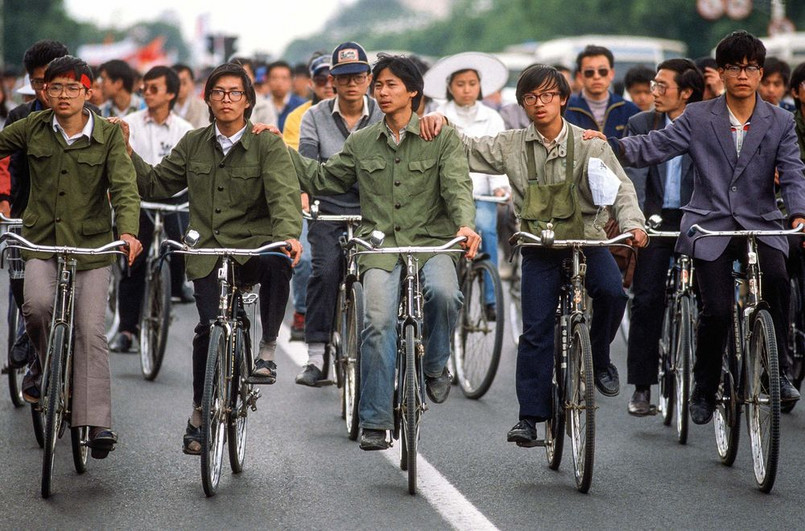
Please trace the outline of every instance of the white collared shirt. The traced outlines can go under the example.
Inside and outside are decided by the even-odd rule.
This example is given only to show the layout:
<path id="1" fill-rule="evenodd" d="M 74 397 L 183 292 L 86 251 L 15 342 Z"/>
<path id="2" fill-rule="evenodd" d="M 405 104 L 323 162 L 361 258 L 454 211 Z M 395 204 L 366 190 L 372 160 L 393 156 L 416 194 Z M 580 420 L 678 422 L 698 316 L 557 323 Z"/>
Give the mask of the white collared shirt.
<path id="1" fill-rule="evenodd" d="M 52 126 L 55 132 L 60 133 L 63 137 L 68 145 L 71 145 L 85 135 L 90 141 L 94 126 L 94 119 L 93 114 L 86 109 L 83 109 L 83 114 L 90 116 L 81 132 L 69 137 L 58 122 L 55 115 L 54 116 L 52 122 Z"/>
<path id="2" fill-rule="evenodd" d="M 546 162 L 554 158 L 562 157 L 566 157 L 566 144 L 569 127 L 568 129 L 567 121 L 563 119 L 563 126 L 556 138 L 550 141 L 540 133 L 540 132 L 535 126 L 535 130 L 539 141 L 545 148 L 548 154 L 546 160 Z"/>
<path id="3" fill-rule="evenodd" d="M 727 105 L 732 136 L 734 140 L 738 156 L 740 156 L 742 146 L 745 136 L 749 129 L 750 121 L 742 124 Z"/>
<path id="4" fill-rule="evenodd" d="M 145 161 L 152 165 L 158 164 L 163 158 L 169 154 L 183 136 L 193 128 L 191 124 L 177 115 L 172 111 L 161 125 L 150 116 L 148 108 L 128 115 L 123 119 L 129 124 L 130 132 L 130 145 Z"/>
<path id="5" fill-rule="evenodd" d="M 364 117 L 368 117 L 369 113 L 368 96 L 364 95 L 363 98 L 363 104 L 360 119 L 356 121 L 354 125 L 350 128 L 340 109 L 338 95 L 334 99 L 334 103 L 332 113 L 333 117 L 337 114 L 341 119 L 346 127 L 350 132 L 354 132 Z"/>
<path id="6" fill-rule="evenodd" d="M 239 142 L 245 132 L 247 126 L 246 125 L 240 130 L 231 137 L 227 137 L 221 133 L 216 123 L 215 128 L 216 140 L 217 140 L 225 156 L 226 156 L 235 144 Z"/>

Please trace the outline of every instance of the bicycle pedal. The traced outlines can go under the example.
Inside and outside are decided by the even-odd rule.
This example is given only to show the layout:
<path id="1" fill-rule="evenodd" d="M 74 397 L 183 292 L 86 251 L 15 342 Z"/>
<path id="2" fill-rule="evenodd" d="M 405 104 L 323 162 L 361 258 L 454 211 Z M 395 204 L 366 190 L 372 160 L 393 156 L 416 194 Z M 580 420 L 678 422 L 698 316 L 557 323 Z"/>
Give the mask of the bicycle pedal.
<path id="1" fill-rule="evenodd" d="M 529 442 L 516 442 L 516 445 L 520 447 L 526 448 L 541 447 L 545 447 L 546 443 L 544 439 L 536 439 Z"/>
<path id="2" fill-rule="evenodd" d="M 647 414 L 647 416 L 656 416 L 658 413 L 658 407 L 655 405 L 653 404 L 649 406 L 649 411 Z"/>
<path id="3" fill-rule="evenodd" d="M 10 367 L 8 366 L 4 366 L 0 372 L 0 374 L 9 374 L 11 371 Z"/>
<path id="4" fill-rule="evenodd" d="M 276 382 L 276 378 L 267 377 L 251 375 L 245 379 L 246 384 L 259 385 L 271 385 Z"/>
<path id="5" fill-rule="evenodd" d="M 321 379 L 316 382 L 315 387 L 323 387 L 335 385 L 335 381 L 331 379 Z"/>

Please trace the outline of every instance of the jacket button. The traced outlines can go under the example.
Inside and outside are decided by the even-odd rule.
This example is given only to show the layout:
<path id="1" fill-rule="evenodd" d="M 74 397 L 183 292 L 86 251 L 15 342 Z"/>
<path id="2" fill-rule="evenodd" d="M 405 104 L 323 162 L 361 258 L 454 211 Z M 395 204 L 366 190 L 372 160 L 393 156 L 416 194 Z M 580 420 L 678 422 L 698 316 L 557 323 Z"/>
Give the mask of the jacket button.
<path id="1" fill-rule="evenodd" d="M 215 213 L 219 214 L 221 213 L 221 209 L 220 208 L 216 208 L 215 211 Z"/>
<path id="2" fill-rule="evenodd" d="M 395 204 L 395 208 L 398 209 L 402 208 L 401 207 L 401 205 L 399 202 Z"/>
<path id="3" fill-rule="evenodd" d="M 61 218 L 60 217 L 56 217 L 55 220 L 56 223 L 61 222 Z"/>
<path id="4" fill-rule="evenodd" d="M 219 165 L 220 168 L 224 168 L 225 165 L 224 162 L 221 162 Z"/>
<path id="5" fill-rule="evenodd" d="M 224 189 L 224 187 L 223 186 L 219 186 L 217 187 L 218 191 L 223 191 Z"/>
<path id="6" fill-rule="evenodd" d="M 396 231 L 400 231 L 401 229 L 399 225 L 398 225 L 394 227 L 395 232 Z"/>
<path id="7" fill-rule="evenodd" d="M 65 169 L 63 169 L 62 171 L 61 169 L 61 174 L 66 174 L 69 172 Z"/>
<path id="8" fill-rule="evenodd" d="M 400 186 L 401 182 L 398 180 L 394 182 L 395 187 L 396 186 Z"/>
<path id="9" fill-rule="evenodd" d="M 65 194 L 65 192 L 64 191 L 60 191 L 59 194 L 60 196 L 64 196 Z"/>
<path id="10" fill-rule="evenodd" d="M 395 163 L 399 164 L 401 161 L 401 159 L 399 158 L 395 158 Z"/>
<path id="11" fill-rule="evenodd" d="M 731 191 L 734 192 L 738 191 L 737 190 L 737 188 L 738 187 L 735 186 L 731 187 Z"/>
<path id="12" fill-rule="evenodd" d="M 219 235 L 220 234 L 220 230 L 217 229 L 214 231 L 216 235 Z"/>

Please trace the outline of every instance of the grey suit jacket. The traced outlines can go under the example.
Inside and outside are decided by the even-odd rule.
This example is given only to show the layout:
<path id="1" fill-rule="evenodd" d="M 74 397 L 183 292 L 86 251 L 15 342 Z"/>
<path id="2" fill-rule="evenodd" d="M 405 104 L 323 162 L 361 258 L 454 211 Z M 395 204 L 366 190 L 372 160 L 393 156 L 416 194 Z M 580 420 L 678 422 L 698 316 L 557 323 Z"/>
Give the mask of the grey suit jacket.
<path id="1" fill-rule="evenodd" d="M 773 230 L 782 228 L 783 214 L 776 205 L 774 175 L 777 168 L 783 198 L 791 218 L 805 216 L 805 164 L 800 160 L 793 115 L 758 99 L 739 157 L 732 136 L 725 96 L 712 100 L 690 104 L 682 115 L 670 126 L 643 135 L 611 140 L 617 152 L 627 164 L 640 167 L 655 165 L 681 154 L 689 154 L 697 171 L 691 201 L 686 205 L 676 250 L 703 260 L 712 261 L 723 253 L 729 240 L 725 238 L 706 238 L 696 244 L 694 253 L 693 239 L 686 234 L 691 225 L 698 224 L 710 230 L 736 230 L 740 229 Z M 787 255 L 788 245 L 784 237 L 763 238 L 764 242 Z"/>

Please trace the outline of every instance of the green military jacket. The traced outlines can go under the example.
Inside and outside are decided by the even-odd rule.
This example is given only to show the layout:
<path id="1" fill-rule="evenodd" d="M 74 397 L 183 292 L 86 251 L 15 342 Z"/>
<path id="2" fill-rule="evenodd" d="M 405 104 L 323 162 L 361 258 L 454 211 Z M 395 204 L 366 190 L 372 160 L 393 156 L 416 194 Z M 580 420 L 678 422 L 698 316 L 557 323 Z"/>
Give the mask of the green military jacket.
<path id="1" fill-rule="evenodd" d="M 525 190 L 528 186 L 528 176 L 526 149 L 534 149 L 536 168 L 544 168 L 546 183 L 551 184 L 565 181 L 566 140 L 559 144 L 550 155 L 540 140 L 535 127 L 532 122 L 526 129 L 508 130 L 491 137 L 472 138 L 465 135 L 461 136 L 467 152 L 470 170 L 485 173 L 507 175 L 512 188 L 512 194 L 517 215 L 522 211 Z M 644 227 L 645 220 L 639 206 L 634 186 L 622 168 L 607 142 L 599 139 L 582 140 L 583 130 L 566 122 L 568 129 L 567 134 L 574 134 L 574 177 L 579 183 L 579 202 L 583 213 L 585 238 L 601 240 L 606 239 L 604 227 L 609 218 L 609 209 L 600 210 L 593 202 L 587 172 L 587 164 L 590 157 L 599 158 L 614 172 L 621 182 L 615 203 L 611 208 L 621 230 L 626 231 Z"/>
<path id="2" fill-rule="evenodd" d="M 214 125 L 188 132 L 159 164 L 152 167 L 136 154 L 132 153 L 140 194 L 147 200 L 159 200 L 168 198 L 188 187 L 190 213 L 189 228 L 200 232 L 199 248 L 256 248 L 268 242 L 299 238 L 302 226 L 300 190 L 294 169 L 283 142 L 278 136 L 268 133 L 256 135 L 251 132 L 252 124 L 248 121 L 242 139 L 225 156 L 216 138 Z M 190 280 L 207 276 L 215 266 L 217 258 L 213 256 L 188 256 L 186 258 L 186 273 Z M 245 263 L 249 257 L 238 257 L 239 263 Z"/>
<path id="3" fill-rule="evenodd" d="M 472 185 L 461 143 L 454 130 L 448 126 L 433 142 L 426 142 L 419 135 L 419 118 L 414 114 L 407 125 L 401 143 L 397 145 L 383 120 L 351 134 L 345 142 L 341 152 L 329 158 L 324 166 L 289 149 L 303 190 L 311 195 L 344 194 L 356 181 L 359 187 L 362 222 L 356 234 L 366 238 L 374 229 L 385 233 L 384 247 L 440 245 L 453 238 L 462 225 L 474 229 L 475 209 L 472 194 Z M 390 272 L 400 258 L 392 255 L 362 255 L 359 262 L 361 268 L 379 268 Z M 423 263 L 430 257 L 422 256 L 419 263 Z"/>
<path id="4" fill-rule="evenodd" d="M 0 158 L 20 150 L 26 151 L 30 170 L 31 184 L 28 205 L 23 216 L 23 236 L 33 242 L 42 245 L 85 247 L 99 247 L 114 240 L 112 225 L 112 206 L 119 234 L 127 233 L 136 236 L 138 232 L 140 202 L 137 190 L 134 169 L 129 159 L 120 129 L 96 114 L 91 139 L 81 138 L 70 146 L 52 126 L 53 110 L 46 110 L 31 114 L 0 131 Z M 95 269 L 113 263 L 114 255 L 77 257 L 77 270 Z M 49 259 L 52 254 L 24 252 L 23 257 Z"/>

